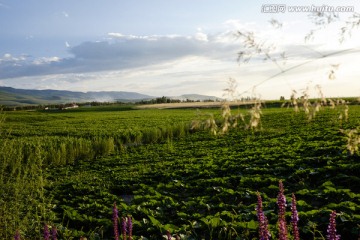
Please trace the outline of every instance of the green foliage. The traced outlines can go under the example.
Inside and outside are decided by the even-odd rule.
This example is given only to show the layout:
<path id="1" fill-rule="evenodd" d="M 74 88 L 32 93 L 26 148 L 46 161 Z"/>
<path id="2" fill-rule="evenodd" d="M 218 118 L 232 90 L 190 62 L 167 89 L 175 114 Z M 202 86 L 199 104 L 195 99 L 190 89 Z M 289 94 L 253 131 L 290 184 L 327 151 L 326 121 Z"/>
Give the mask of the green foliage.
<path id="1" fill-rule="evenodd" d="M 48 198 L 46 198 L 44 187 L 47 183 L 46 177 L 42 169 L 43 161 L 41 150 L 37 142 L 31 143 L 18 142 L 1 139 L 0 156 L 0 197 L 0 225 L 5 227 L 0 232 L 0 238 L 9 240 L 17 229 L 21 229 L 22 236 L 32 239 L 38 237 L 44 221 L 53 221 L 55 218 L 54 212 L 52 212 L 53 206 Z"/>
<path id="2" fill-rule="evenodd" d="M 59 235 L 64 239 L 78 238 L 85 235 L 89 238 L 109 239 L 112 235 L 111 208 L 115 200 L 118 204 L 120 216 L 132 215 L 134 219 L 134 238 L 161 239 L 166 230 L 185 239 L 252 239 L 258 236 L 255 208 L 256 202 L 256 191 L 262 192 L 265 213 L 269 220 L 272 233 L 276 237 L 276 201 L 278 180 L 283 178 L 286 188 L 286 194 L 296 193 L 300 220 L 301 239 L 318 238 L 325 233 L 330 209 L 336 209 L 339 214 L 338 230 L 344 239 L 355 239 L 358 234 L 360 197 L 358 172 L 360 166 L 356 156 L 347 155 L 346 140 L 338 129 L 352 129 L 359 125 L 360 107 L 349 106 L 349 122 L 338 123 L 338 113 L 332 109 L 323 108 L 314 121 L 309 122 L 304 112 L 295 113 L 292 109 L 263 108 L 261 121 L 262 131 L 244 131 L 243 125 L 224 135 L 214 136 L 202 131 L 195 131 L 191 135 L 189 121 L 195 117 L 194 110 L 149 110 L 72 112 L 64 113 L 26 112 L 8 112 L 3 127 L 0 149 L 0 192 L 0 225 L 7 228 L 0 228 L 0 239 L 10 239 L 18 228 L 26 239 L 40 238 L 44 221 L 55 224 L 59 230 Z M 208 110 L 216 118 L 221 115 L 218 110 Z"/>

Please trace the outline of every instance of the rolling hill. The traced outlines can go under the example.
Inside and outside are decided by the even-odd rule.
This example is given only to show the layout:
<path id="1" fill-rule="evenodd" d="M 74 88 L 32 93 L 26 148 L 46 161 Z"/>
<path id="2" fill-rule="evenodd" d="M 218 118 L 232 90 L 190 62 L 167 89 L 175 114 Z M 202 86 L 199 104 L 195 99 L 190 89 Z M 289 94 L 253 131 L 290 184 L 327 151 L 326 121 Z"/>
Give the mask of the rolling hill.
<path id="1" fill-rule="evenodd" d="M 135 101 L 143 99 L 150 99 L 155 97 L 134 92 L 114 91 L 86 92 L 81 92 L 58 90 L 39 90 L 21 89 L 17 89 L 9 87 L 0 87 L 0 105 L 10 106 L 27 105 L 52 104 L 56 104 L 74 102 L 89 102 L 93 101 L 102 102 L 108 102 L 121 101 L 126 102 Z"/>
<path id="2" fill-rule="evenodd" d="M 125 102 L 134 102 L 142 100 L 148 100 L 156 98 L 156 97 L 134 92 L 118 91 L 101 91 L 97 92 L 93 91 L 87 92 L 83 92 L 60 90 L 49 90 L 18 89 L 10 87 L 0 87 L 0 105 L 7 106 L 37 105 L 57 104 L 61 104 L 74 102 L 78 103 L 85 102 L 114 102 L 118 101 Z M 179 99 L 185 101 L 187 99 L 195 101 L 214 100 L 218 99 L 217 97 L 195 94 L 185 94 L 177 97 L 169 97 L 175 99 Z"/>

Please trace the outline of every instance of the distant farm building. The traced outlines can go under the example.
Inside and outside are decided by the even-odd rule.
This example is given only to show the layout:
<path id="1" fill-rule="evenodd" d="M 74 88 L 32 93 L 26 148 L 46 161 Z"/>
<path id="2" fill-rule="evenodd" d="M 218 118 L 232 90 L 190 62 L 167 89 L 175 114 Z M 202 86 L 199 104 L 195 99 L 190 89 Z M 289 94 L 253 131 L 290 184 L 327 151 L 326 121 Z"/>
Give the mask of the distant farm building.
<path id="1" fill-rule="evenodd" d="M 74 104 L 66 105 L 63 109 L 62 107 L 63 110 L 70 109 L 78 108 L 79 106 L 78 105 L 73 103 Z"/>

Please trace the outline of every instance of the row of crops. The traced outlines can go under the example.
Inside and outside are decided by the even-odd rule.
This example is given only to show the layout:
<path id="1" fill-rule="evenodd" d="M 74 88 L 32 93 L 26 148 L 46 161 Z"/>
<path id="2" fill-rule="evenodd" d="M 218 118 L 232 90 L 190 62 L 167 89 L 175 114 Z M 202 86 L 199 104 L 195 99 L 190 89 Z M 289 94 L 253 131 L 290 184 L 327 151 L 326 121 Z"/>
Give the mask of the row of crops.
<path id="1" fill-rule="evenodd" d="M 348 121 L 339 121 L 339 112 L 335 109 L 323 108 L 311 122 L 304 113 L 296 113 L 291 109 L 272 108 L 263 110 L 261 129 L 257 131 L 247 130 L 241 125 L 225 134 L 215 136 L 206 131 L 190 131 L 189 122 L 198 116 L 195 110 L 139 110 L 99 108 L 95 111 L 43 112 L 15 112 L 7 113 L 1 127 L 2 131 L 1 160 L 0 239 L 10 239 L 17 230 L 28 239 L 41 239 L 44 223 L 57 227 L 59 239 L 72 239 L 86 236 L 90 239 L 113 239 L 112 210 L 115 201 L 119 207 L 119 216 L 133 216 L 133 239 L 138 239 L 142 236 L 151 239 L 161 239 L 167 231 L 184 239 L 257 239 L 259 235 L 256 210 L 257 192 L 262 195 L 264 213 L 268 219 L 272 236 L 276 240 L 277 232 L 278 208 L 276 202 L 279 180 L 283 180 L 286 198 L 290 201 L 292 192 L 296 195 L 301 239 L 325 239 L 331 210 L 337 210 L 337 230 L 343 239 L 357 239 L 359 232 L 360 216 L 359 212 L 360 196 L 360 164 L 357 154 L 350 155 L 346 147 L 348 138 L 339 129 L 353 129 L 359 126 L 360 106 L 350 106 Z M 220 115 L 219 110 L 202 110 L 214 113 L 217 119 Z M 286 219 L 290 220 L 290 204 L 288 204 Z M 240 111 L 246 114 L 246 109 Z"/>

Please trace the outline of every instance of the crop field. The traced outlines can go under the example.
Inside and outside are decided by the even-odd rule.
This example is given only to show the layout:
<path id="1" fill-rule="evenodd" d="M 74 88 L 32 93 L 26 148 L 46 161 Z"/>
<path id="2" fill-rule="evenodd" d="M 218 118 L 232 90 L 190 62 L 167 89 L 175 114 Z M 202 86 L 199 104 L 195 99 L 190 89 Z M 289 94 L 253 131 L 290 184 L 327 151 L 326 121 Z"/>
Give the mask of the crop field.
<path id="1" fill-rule="evenodd" d="M 58 239 L 78 239 L 82 236 L 92 239 L 114 239 L 112 216 L 114 201 L 121 217 L 131 216 L 133 220 L 133 239 L 164 239 L 167 230 L 173 237 L 177 235 L 183 239 L 259 239 L 257 212 L 257 192 L 261 194 L 264 212 L 269 222 L 272 239 L 278 239 L 278 207 L 276 203 L 279 190 L 279 180 L 283 182 L 287 200 L 286 217 L 290 237 L 291 194 L 296 194 L 301 239 L 325 239 L 331 211 L 337 210 L 336 228 L 342 239 L 358 239 L 360 224 L 360 162 L 358 148 L 352 154 L 347 147 L 358 136 L 355 130 L 349 135 L 344 134 L 360 126 L 360 106 L 353 105 L 348 107 L 348 117 L 338 119 L 344 108 L 323 107 L 310 122 L 303 111 L 296 112 L 291 108 L 262 108 L 260 129 L 246 129 L 243 123 L 223 134 L 214 135 L 205 129 L 191 129 L 191 121 L 195 119 L 205 119 L 212 114 L 218 122 L 222 112 L 218 109 L 204 109 L 199 111 L 194 109 L 134 109 L 130 106 L 114 106 L 82 108 L 65 111 L 32 111 L 2 112 L 0 123 L 1 140 L 0 151 L 0 239 L 12 239 L 17 230 L 24 239 L 42 239 L 44 223 L 57 230 Z M 235 109 L 231 112 L 245 114 L 245 122 L 249 120 L 249 108 Z"/>

